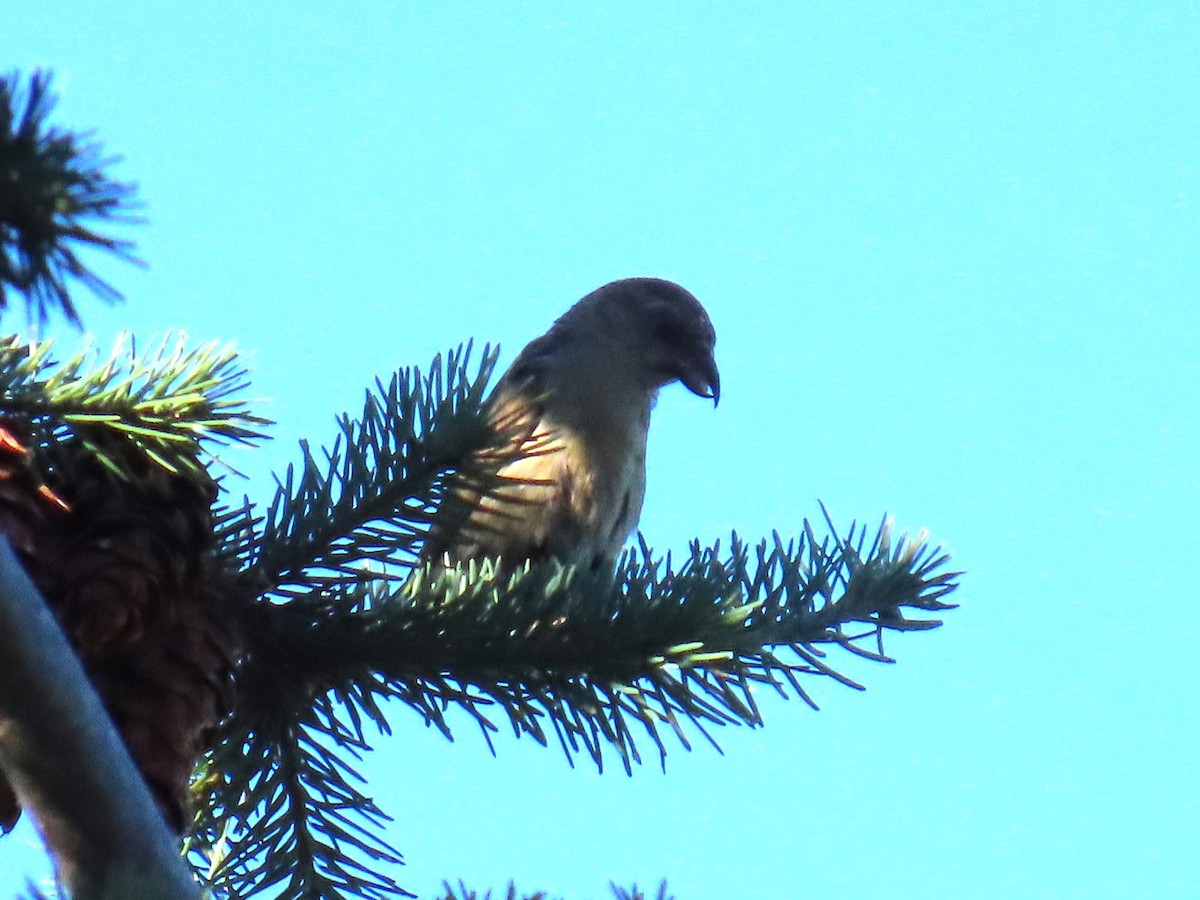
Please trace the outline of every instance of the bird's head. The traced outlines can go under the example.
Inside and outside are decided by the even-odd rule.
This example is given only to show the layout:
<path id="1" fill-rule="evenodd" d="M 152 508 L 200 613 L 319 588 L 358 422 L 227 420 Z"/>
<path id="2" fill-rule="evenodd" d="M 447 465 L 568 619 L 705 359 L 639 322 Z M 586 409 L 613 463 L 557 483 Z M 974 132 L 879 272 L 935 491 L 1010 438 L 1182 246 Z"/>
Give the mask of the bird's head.
<path id="1" fill-rule="evenodd" d="M 613 354 L 612 364 L 645 373 L 647 391 L 654 391 L 677 380 L 697 395 L 719 402 L 720 380 L 714 354 L 715 331 L 705 309 L 694 296 L 681 286 L 663 279 L 639 277 L 612 282 L 587 295 L 560 319 L 556 326 L 569 326 L 573 320 L 588 321 L 590 332 L 604 334 L 622 352 Z"/>

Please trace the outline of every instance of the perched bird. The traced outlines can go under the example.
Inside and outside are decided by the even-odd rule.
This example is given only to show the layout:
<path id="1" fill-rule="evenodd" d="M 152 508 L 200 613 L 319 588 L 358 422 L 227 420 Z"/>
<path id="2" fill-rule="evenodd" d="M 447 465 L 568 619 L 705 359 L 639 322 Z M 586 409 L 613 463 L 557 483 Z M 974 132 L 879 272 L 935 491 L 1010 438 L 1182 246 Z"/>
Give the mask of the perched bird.
<path id="1" fill-rule="evenodd" d="M 583 298 L 555 321 L 547 333 L 527 344 L 498 383 L 490 402 L 490 419 L 496 433 L 510 435 L 510 446 L 494 454 L 489 477 L 452 488 L 427 540 L 422 557 L 447 564 L 497 556 L 509 571 L 526 560 L 553 559 L 590 567 L 611 566 L 639 519 L 645 491 L 645 456 L 650 414 L 660 388 L 677 380 L 697 395 L 719 401 L 720 383 L 714 355 L 715 333 L 706 311 L 691 293 L 673 282 L 652 278 L 631 278 L 609 283 Z M 478 469 L 489 469 L 481 456 Z"/>

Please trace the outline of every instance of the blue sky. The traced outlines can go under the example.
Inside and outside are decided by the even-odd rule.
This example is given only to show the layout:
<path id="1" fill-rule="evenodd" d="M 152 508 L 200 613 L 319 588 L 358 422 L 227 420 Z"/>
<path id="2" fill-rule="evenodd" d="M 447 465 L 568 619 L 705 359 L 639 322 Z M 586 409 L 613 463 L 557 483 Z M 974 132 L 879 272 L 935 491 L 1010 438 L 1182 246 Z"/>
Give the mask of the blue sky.
<path id="1" fill-rule="evenodd" d="M 302 436 L 322 444 L 372 380 L 471 338 L 502 342 L 504 363 L 578 297 L 612 278 L 645 273 L 679 280 L 704 302 L 717 329 L 723 393 L 718 411 L 673 386 L 655 410 L 643 531 L 656 550 L 683 549 L 689 539 L 796 533 L 823 499 L 840 525 L 894 514 L 898 530 L 929 529 L 967 572 L 944 630 L 891 639 L 896 666 L 842 663 L 869 691 L 810 684 L 822 711 L 763 696 L 766 728 L 721 733 L 724 757 L 702 745 L 634 774 L 569 769 L 555 750 L 502 738 L 494 760 L 469 725 L 452 745 L 401 708 L 366 769 L 408 863 L 401 882 L 428 897 L 444 877 L 500 888 L 509 878 L 577 900 L 607 896 L 606 882 L 669 883 L 680 900 L 749 896 L 910 897 L 1164 897 L 1193 895 L 1200 870 L 1194 511 L 1200 506 L 1200 96 L 1200 10 L 1188 3 L 606 4 L 602 12 L 542 4 L 137 4 L 9 1 L 0 10 L 0 64 L 55 69 L 60 124 L 95 128 L 146 198 L 150 223 L 136 233 L 149 270 L 105 266 L 129 302 L 111 310 L 84 299 L 84 320 L 105 344 L 123 327 L 144 338 L 180 327 L 195 339 L 232 338 L 246 353 L 277 438 L 264 450 L 234 455 L 252 497 L 265 498 Z M 28 828 L 0 841 L 0 897 L 46 866 Z"/>

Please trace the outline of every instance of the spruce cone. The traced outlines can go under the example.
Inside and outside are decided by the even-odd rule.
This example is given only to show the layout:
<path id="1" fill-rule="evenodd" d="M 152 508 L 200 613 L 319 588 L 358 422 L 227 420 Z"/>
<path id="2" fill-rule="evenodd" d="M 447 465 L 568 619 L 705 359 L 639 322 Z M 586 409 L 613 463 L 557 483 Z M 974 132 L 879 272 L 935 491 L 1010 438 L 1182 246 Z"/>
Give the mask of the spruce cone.
<path id="1" fill-rule="evenodd" d="M 55 487 L 70 509 L 21 531 L 29 515 L 0 519 L 15 546 L 22 546 L 27 568 L 59 619 L 173 831 L 183 833 L 190 823 L 188 782 L 207 733 L 229 709 L 232 701 L 232 677 L 239 642 L 231 624 L 232 583 L 216 568 L 211 507 L 216 495 L 215 483 L 165 471 L 138 453 L 123 452 L 121 478 L 104 469 L 80 443 L 55 447 Z M 16 493 L 28 498 L 26 486 Z"/>

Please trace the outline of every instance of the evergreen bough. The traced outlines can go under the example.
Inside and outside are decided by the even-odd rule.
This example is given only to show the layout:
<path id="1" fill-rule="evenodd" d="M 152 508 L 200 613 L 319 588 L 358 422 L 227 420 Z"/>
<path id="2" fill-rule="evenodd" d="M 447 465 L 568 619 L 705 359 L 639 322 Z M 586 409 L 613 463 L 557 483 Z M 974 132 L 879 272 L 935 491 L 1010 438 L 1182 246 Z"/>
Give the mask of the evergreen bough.
<path id="1" fill-rule="evenodd" d="M 264 510 L 245 498 L 218 512 L 219 557 L 237 585 L 244 643 L 235 711 L 221 726 L 193 781 L 199 811 L 186 851 L 216 895 L 318 898 L 413 896 L 394 877 L 402 855 L 385 840 L 387 816 L 355 768 L 376 733 L 391 734 L 393 711 L 404 706 L 451 738 L 451 709 L 466 715 L 491 748 L 502 730 L 559 747 L 570 764 L 583 757 L 601 770 L 614 761 L 627 773 L 648 757 L 664 766 L 669 747 L 689 749 L 698 735 L 714 746 L 720 726 L 762 724 L 756 688 L 798 698 L 816 708 L 805 686 L 813 675 L 860 688 L 830 663 L 829 648 L 885 663 L 884 631 L 933 629 L 959 574 L 947 570 L 948 556 L 924 537 L 895 536 L 889 520 L 872 530 L 853 522 L 840 533 L 823 509 L 820 527 L 803 520 L 795 537 L 692 544 L 683 555 L 655 554 L 642 536 L 609 574 L 544 563 L 506 573 L 484 560 L 449 569 L 419 565 L 420 546 L 454 476 L 461 478 L 475 453 L 497 440 L 486 425 L 487 395 L 498 352 L 486 347 L 476 363 L 469 345 L 434 360 L 426 372 L 406 368 L 368 392 L 361 416 L 341 416 L 333 445 L 315 454 L 306 443 Z M 0 414 L 30 425 L 34 452 L 51 468 L 57 448 L 79 442 L 108 468 L 120 471 L 125 454 L 112 457 L 112 436 L 162 470 L 209 480 L 220 444 L 256 442 L 266 424 L 240 396 L 247 378 L 229 347 L 165 342 L 145 356 L 121 349 L 101 363 L 92 350 L 55 364 L 48 346 L 10 338 L 0 343 Z M 109 179 L 94 142 L 44 126 L 48 78 L 38 73 L 23 93 L 16 75 L 4 80 L 0 100 L 0 243 L 0 304 L 16 290 L 39 321 L 54 307 L 77 323 L 68 283 L 74 277 L 110 299 L 117 293 L 84 268 L 70 246 L 79 241 L 133 260 L 131 243 L 102 236 L 79 223 L 85 218 L 129 220 L 132 187 Z"/>

